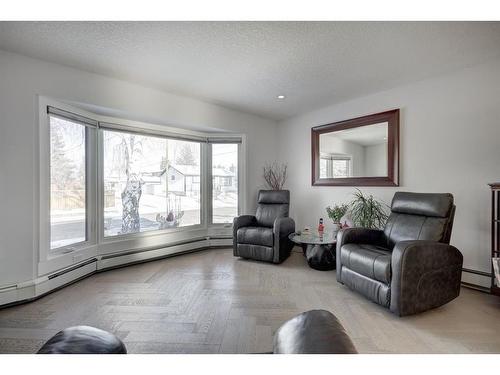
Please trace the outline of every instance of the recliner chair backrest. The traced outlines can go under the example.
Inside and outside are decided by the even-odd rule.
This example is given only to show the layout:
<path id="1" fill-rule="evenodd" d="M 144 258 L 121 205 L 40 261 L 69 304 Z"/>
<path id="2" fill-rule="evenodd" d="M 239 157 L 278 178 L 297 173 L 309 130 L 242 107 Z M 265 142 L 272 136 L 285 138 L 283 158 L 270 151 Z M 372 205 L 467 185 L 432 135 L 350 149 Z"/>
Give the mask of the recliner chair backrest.
<path id="1" fill-rule="evenodd" d="M 276 218 L 287 217 L 289 216 L 289 212 L 290 192 L 287 190 L 260 190 L 258 194 L 258 205 L 256 213 L 256 218 L 258 226 L 273 227 Z"/>
<path id="2" fill-rule="evenodd" d="M 392 201 L 391 209 L 391 213 L 385 227 L 384 232 L 387 242 L 387 248 L 392 249 L 397 242 L 407 240 L 430 240 L 445 243 L 449 243 L 452 229 L 455 210 L 453 195 L 446 193 L 443 194 L 431 193 L 396 192 Z"/>

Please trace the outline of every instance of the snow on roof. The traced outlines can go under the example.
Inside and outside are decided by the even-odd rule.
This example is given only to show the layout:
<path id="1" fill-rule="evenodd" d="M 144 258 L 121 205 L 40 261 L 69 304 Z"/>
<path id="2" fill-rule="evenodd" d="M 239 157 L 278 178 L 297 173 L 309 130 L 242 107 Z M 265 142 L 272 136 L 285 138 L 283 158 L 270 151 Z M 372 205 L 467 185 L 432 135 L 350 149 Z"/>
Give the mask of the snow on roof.
<path id="1" fill-rule="evenodd" d="M 212 170 L 212 174 L 213 176 L 226 177 L 231 177 L 235 176 L 235 174 L 234 172 L 224 168 L 213 168 Z"/>
<path id="2" fill-rule="evenodd" d="M 180 172 L 181 174 L 191 176 L 195 176 L 200 175 L 201 169 L 200 171 L 200 166 L 190 165 L 182 165 L 172 164 L 169 166 Z"/>
<path id="3" fill-rule="evenodd" d="M 171 164 L 170 166 L 186 176 L 196 176 L 200 175 L 200 168 L 199 166 L 189 165 L 183 165 Z M 212 170 L 212 174 L 213 176 L 224 177 L 230 177 L 235 176 L 235 173 L 227 169 L 223 168 L 213 168 Z"/>

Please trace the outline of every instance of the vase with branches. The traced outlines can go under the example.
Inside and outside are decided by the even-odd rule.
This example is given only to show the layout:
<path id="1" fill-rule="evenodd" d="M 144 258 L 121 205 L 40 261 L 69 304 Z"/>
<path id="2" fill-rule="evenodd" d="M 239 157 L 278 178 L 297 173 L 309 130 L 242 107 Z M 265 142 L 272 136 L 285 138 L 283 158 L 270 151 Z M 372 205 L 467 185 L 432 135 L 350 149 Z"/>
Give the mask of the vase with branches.
<path id="1" fill-rule="evenodd" d="M 263 167 L 263 176 L 265 181 L 271 190 L 282 190 L 287 178 L 287 163 L 282 163 L 274 162 Z"/>
<path id="2" fill-rule="evenodd" d="M 349 214 L 355 226 L 376 229 L 383 229 L 388 218 L 387 212 L 388 206 L 371 195 L 365 195 L 357 188 L 353 199 L 349 205 Z"/>

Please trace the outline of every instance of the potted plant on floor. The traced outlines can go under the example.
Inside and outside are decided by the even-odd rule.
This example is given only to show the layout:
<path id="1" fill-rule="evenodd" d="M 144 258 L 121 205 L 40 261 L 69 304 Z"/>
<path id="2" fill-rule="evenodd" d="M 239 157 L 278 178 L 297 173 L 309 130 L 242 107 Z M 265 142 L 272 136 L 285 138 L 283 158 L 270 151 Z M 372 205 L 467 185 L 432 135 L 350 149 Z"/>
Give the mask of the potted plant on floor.
<path id="1" fill-rule="evenodd" d="M 353 199 L 349 205 L 349 214 L 355 226 L 374 229 L 382 229 L 385 225 L 388 218 L 387 210 L 388 206 L 384 203 L 373 197 L 373 195 L 365 195 L 357 188 Z"/>

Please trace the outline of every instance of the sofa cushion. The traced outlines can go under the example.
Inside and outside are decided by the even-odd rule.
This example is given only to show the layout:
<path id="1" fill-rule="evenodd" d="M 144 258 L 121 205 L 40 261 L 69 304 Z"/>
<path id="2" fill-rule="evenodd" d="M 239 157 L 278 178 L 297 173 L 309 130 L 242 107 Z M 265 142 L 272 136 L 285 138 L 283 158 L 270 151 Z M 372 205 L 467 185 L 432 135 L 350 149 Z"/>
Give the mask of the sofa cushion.
<path id="1" fill-rule="evenodd" d="M 393 198 L 391 206 L 391 211 L 395 213 L 426 216 L 429 217 L 448 218 L 453 207 L 454 201 L 453 195 L 448 193 L 441 194 L 435 193 L 424 193 L 402 192 L 396 192 Z"/>
<path id="2" fill-rule="evenodd" d="M 255 217 L 259 226 L 262 226 L 272 228 L 276 219 L 279 218 L 283 218 L 288 217 L 289 213 L 289 208 L 288 204 L 259 204 L 257 208 Z"/>
<path id="3" fill-rule="evenodd" d="M 236 244 L 237 252 L 239 257 L 250 259 L 268 262 L 274 262 L 274 252 L 272 247 L 268 247 L 264 246 L 248 244 Z"/>
<path id="4" fill-rule="evenodd" d="M 445 218 L 431 217 L 396 213 L 392 213 L 387 222 L 384 231 L 387 241 L 387 246 L 392 249 L 399 241 L 414 240 L 427 240 L 439 242 L 445 241 L 450 219 Z"/>
<path id="5" fill-rule="evenodd" d="M 386 307 L 390 307 L 391 299 L 391 289 L 390 285 L 362 275 L 348 268 L 343 266 L 340 281 L 345 285 L 363 295 L 374 302 Z"/>
<path id="6" fill-rule="evenodd" d="M 287 190 L 260 190 L 258 196 L 258 204 L 289 204 L 290 200 L 290 192 Z"/>
<path id="7" fill-rule="evenodd" d="M 38 354 L 126 354 L 127 351 L 122 341 L 112 333 L 94 327 L 86 326 L 75 326 L 63 330 L 59 332 L 45 343 L 42 348 L 38 351 Z"/>
<path id="8" fill-rule="evenodd" d="M 271 247 L 273 246 L 273 229 L 265 227 L 243 227 L 238 229 L 237 234 L 237 242 L 241 244 L 250 244 Z"/>
<path id="9" fill-rule="evenodd" d="M 350 243 L 342 246 L 341 251 L 341 264 L 366 277 L 382 282 L 386 284 L 390 284 L 391 278 L 391 253 L 388 249 L 378 246 L 367 244 L 358 244 Z"/>

